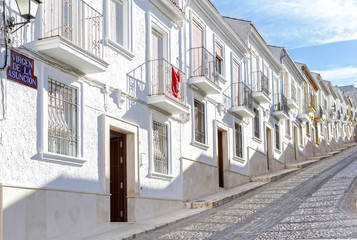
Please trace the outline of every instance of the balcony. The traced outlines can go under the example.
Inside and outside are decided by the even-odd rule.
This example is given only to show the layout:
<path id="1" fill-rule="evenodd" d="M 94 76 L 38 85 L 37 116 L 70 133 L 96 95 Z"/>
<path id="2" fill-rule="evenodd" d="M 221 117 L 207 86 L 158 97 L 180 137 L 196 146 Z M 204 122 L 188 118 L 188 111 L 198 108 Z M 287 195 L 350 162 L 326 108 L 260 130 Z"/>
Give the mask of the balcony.
<path id="1" fill-rule="evenodd" d="M 158 60 L 153 60 L 148 62 L 149 76 L 151 81 L 150 92 L 151 92 L 147 99 L 147 103 L 160 109 L 172 115 L 175 114 L 189 114 L 189 107 L 185 103 L 185 75 L 182 71 L 175 67 L 169 62 L 164 59 L 160 59 Z"/>
<path id="2" fill-rule="evenodd" d="M 86 74 L 101 72 L 105 71 L 108 65 L 103 59 L 103 46 L 101 41 L 103 40 L 103 15 L 81 0 L 47 0 L 43 2 L 44 8 L 43 31 L 42 37 L 35 42 L 35 46 L 38 51 L 43 53 L 68 65 L 72 66 Z"/>
<path id="3" fill-rule="evenodd" d="M 312 94 L 310 94 L 308 109 L 308 112 L 311 113 L 315 113 L 317 109 L 316 106 L 316 96 Z"/>
<path id="4" fill-rule="evenodd" d="M 331 109 L 327 111 L 327 120 L 329 123 L 333 123 L 334 122 L 334 118 L 336 114 L 334 109 L 333 107 L 333 105 Z"/>
<path id="5" fill-rule="evenodd" d="M 216 59 L 209 51 L 202 47 L 196 48 L 191 49 L 192 59 L 192 75 L 188 83 L 193 84 L 206 94 L 217 94 L 221 92 L 221 88 L 219 87 L 218 78 L 215 72 L 216 64 Z"/>
<path id="6" fill-rule="evenodd" d="M 234 113 L 242 118 L 250 118 L 254 117 L 253 104 L 252 94 L 252 90 L 242 82 L 238 82 L 240 83 L 232 83 L 233 99 L 232 106 L 230 110 L 230 112 Z"/>
<path id="7" fill-rule="evenodd" d="M 298 109 L 299 105 L 298 107 L 297 100 L 297 94 L 296 89 L 292 84 L 291 87 L 290 99 L 287 100 L 287 104 L 289 108 L 289 109 L 293 110 L 294 109 Z"/>
<path id="8" fill-rule="evenodd" d="M 323 122 L 323 113 L 322 108 L 323 107 L 319 106 L 318 110 L 315 114 L 314 116 L 314 120 L 319 123 Z"/>
<path id="9" fill-rule="evenodd" d="M 335 122 L 338 123 L 342 122 L 341 121 L 341 113 L 338 109 L 336 116 Z"/>
<path id="10" fill-rule="evenodd" d="M 279 93 L 274 95 L 274 109 L 273 116 L 274 116 L 281 120 L 286 120 L 289 118 L 288 111 L 287 100 L 283 93 Z"/>
<path id="11" fill-rule="evenodd" d="M 260 71 L 258 72 L 252 72 L 253 91 L 252 95 L 255 100 L 260 104 L 269 103 L 271 100 L 269 96 L 270 96 L 269 85 L 269 81 L 267 77 L 261 72 Z"/>
<path id="12" fill-rule="evenodd" d="M 305 122 L 309 121 L 309 116 L 308 109 L 307 105 L 305 101 L 301 101 L 300 104 L 299 112 L 298 116 L 297 116 L 300 121 Z"/>

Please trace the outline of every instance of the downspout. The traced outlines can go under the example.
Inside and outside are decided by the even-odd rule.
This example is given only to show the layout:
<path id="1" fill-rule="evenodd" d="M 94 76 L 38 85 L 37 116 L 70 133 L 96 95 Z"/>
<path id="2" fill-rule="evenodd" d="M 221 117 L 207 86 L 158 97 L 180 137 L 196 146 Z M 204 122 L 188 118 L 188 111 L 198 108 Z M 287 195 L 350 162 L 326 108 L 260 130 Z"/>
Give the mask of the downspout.
<path id="1" fill-rule="evenodd" d="M 180 125 L 180 148 L 181 168 L 181 189 L 182 199 L 184 202 L 188 199 L 184 199 L 184 187 L 183 171 L 184 171 L 183 166 L 183 161 L 182 150 L 183 146 L 182 139 L 182 122 Z M 181 37 L 181 41 L 183 41 L 183 49 L 184 53 L 183 54 L 184 58 L 183 63 L 183 69 L 186 73 L 187 65 L 187 60 L 186 41 L 186 23 L 187 22 L 183 21 L 183 36 Z M 190 0 L 186 0 L 186 2 L 182 9 L 183 13 L 186 14 L 186 9 L 190 3 Z M 187 89 L 188 89 L 186 84 L 186 102 L 187 100 L 187 93 L 188 93 Z M 185 19 L 186 19 L 186 15 L 185 15 Z M 190 75 L 187 76 L 190 77 Z M 188 118 L 188 116 L 185 117 Z M 187 122 L 188 121 L 184 122 L 187 123 Z"/>

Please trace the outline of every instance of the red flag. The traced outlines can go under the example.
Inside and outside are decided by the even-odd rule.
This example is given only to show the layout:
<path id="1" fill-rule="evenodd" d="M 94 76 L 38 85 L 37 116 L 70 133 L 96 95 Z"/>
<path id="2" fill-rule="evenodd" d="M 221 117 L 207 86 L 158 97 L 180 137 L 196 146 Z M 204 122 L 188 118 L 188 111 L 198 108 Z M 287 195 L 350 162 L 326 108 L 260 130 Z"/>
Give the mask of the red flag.
<path id="1" fill-rule="evenodd" d="M 172 76 L 171 91 L 173 96 L 177 98 L 180 98 L 179 94 L 178 83 L 179 81 L 180 83 L 180 74 L 179 69 L 176 74 L 174 67 L 172 65 Z"/>

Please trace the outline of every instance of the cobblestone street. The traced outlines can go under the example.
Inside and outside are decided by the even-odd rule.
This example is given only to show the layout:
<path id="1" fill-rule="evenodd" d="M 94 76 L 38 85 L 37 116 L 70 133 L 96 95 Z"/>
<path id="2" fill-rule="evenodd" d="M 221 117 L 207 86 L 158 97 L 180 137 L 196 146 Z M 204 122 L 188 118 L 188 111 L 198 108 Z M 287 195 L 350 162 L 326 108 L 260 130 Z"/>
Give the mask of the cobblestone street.
<path id="1" fill-rule="evenodd" d="M 300 170 L 275 182 L 268 184 L 225 205 L 208 211 L 175 224 L 158 230 L 149 234 L 140 236 L 140 239 L 270 239 L 296 239 L 357 238 L 357 212 L 353 205 L 356 194 L 357 164 L 357 147 L 353 147 L 334 156 L 318 162 L 306 168 Z"/>

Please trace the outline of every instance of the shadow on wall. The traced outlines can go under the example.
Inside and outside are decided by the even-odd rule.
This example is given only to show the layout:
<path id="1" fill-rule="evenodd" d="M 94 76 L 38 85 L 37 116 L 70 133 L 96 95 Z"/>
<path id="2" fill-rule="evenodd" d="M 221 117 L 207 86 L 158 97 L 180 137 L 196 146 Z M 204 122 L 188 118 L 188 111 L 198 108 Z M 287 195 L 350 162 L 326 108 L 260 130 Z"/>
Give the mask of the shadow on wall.
<path id="1" fill-rule="evenodd" d="M 78 190 L 82 186 L 96 185 L 98 183 L 88 180 L 73 179 L 61 176 L 38 189 L 11 187 L 3 186 L 3 239 L 10 240 L 33 239 L 39 240 L 44 239 L 49 239 L 92 228 L 99 224 L 108 222 L 109 218 L 108 206 L 109 202 L 109 197 L 108 195 L 72 190 L 55 190 L 50 187 L 65 183 L 70 186 L 74 181 Z"/>

